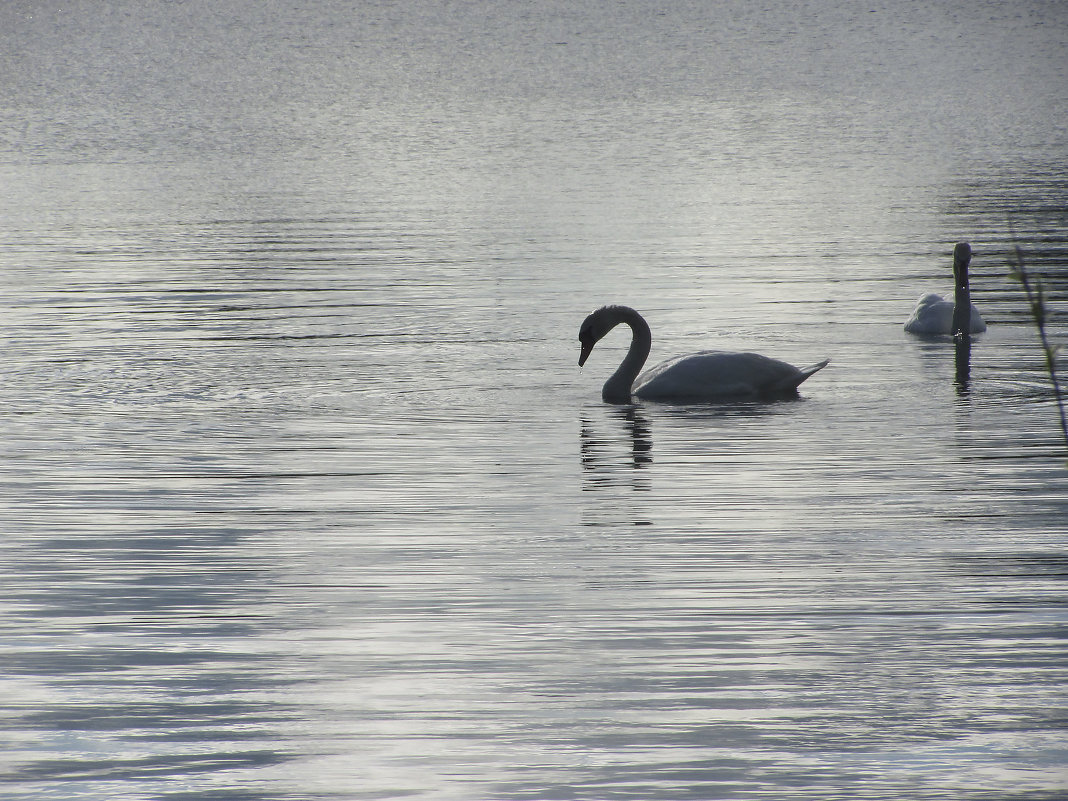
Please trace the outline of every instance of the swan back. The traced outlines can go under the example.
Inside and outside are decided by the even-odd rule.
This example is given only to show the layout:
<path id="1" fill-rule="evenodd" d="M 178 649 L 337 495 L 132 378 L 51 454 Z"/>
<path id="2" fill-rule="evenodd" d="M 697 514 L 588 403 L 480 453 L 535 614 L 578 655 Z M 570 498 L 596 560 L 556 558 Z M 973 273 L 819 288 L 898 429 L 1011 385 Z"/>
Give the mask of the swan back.
<path id="1" fill-rule="evenodd" d="M 953 331 L 954 302 L 943 299 L 940 295 L 930 293 L 921 297 L 912 313 L 904 326 L 904 330 L 909 333 L 927 335 L 951 335 Z M 987 326 L 976 306 L 969 303 L 970 311 L 970 334 L 981 333 L 987 330 Z"/>
<path id="2" fill-rule="evenodd" d="M 645 400 L 710 401 L 732 399 L 763 399 L 796 397 L 798 386 L 810 376 L 827 365 L 828 360 L 803 368 L 798 368 L 785 362 L 755 353 L 745 352 L 703 351 L 683 356 L 661 363 L 639 376 L 634 388 L 634 395 Z"/>

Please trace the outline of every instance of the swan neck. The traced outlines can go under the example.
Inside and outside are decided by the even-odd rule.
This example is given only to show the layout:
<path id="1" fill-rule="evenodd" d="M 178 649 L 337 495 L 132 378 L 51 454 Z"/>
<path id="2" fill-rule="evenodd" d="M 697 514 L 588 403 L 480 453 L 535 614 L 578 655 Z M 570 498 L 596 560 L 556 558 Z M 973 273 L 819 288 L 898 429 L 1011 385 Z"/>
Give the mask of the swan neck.
<path id="1" fill-rule="evenodd" d="M 647 360 L 651 347 L 651 332 L 648 325 L 638 312 L 626 307 L 617 307 L 617 323 L 626 323 L 632 330 L 632 339 L 627 354 L 617 369 L 606 382 L 602 390 L 602 397 L 605 402 L 614 403 L 630 403 L 632 385 Z"/>
<path id="2" fill-rule="evenodd" d="M 954 264 L 955 287 L 954 298 L 954 306 L 951 330 L 952 336 L 968 336 L 971 331 L 971 308 L 970 291 L 968 275 L 968 259 L 956 258 Z"/>

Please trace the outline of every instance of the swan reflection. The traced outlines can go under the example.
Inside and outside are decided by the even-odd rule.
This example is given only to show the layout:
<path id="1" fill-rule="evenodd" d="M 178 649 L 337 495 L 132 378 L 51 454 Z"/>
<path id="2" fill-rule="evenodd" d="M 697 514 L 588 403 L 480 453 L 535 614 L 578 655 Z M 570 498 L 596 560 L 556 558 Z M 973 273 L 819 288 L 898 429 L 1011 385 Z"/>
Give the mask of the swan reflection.
<path id="1" fill-rule="evenodd" d="M 595 483 L 610 482 L 632 470 L 640 470 L 652 463 L 652 445 L 651 428 L 647 419 L 636 406 L 610 408 L 609 416 L 621 422 L 624 435 L 622 447 L 620 438 L 617 433 L 598 433 L 589 417 L 583 416 L 580 432 L 581 463 L 588 480 Z"/>
<path id="2" fill-rule="evenodd" d="M 965 399 L 969 397 L 971 390 L 971 376 L 970 372 L 972 348 L 974 338 L 966 334 L 960 334 L 954 337 L 942 336 L 924 337 L 918 348 L 918 352 L 925 372 L 937 374 L 939 383 L 943 380 L 948 369 L 947 360 L 947 344 L 952 343 L 954 354 L 953 386 L 959 398 Z"/>
<path id="3" fill-rule="evenodd" d="M 968 334 L 959 334 L 954 338 L 955 344 L 955 377 L 954 384 L 958 395 L 963 398 L 968 396 L 970 389 L 970 372 L 971 338 Z"/>

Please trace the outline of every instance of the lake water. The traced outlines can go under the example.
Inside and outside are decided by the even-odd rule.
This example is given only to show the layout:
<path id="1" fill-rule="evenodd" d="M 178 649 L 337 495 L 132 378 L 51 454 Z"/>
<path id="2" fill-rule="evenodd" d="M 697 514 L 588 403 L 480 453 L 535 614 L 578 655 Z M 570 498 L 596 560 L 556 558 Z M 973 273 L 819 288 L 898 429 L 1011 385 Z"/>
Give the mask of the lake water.
<path id="1" fill-rule="evenodd" d="M 1034 328 L 1006 265 L 1017 243 L 1048 288 L 1053 342 L 1068 344 L 1068 5 L 1056 2 L 691 3 L 171 2 L 4 3 L 0 12 L 0 327 L 4 351 L 0 402 L 0 792 L 6 800 L 268 801 L 316 799 L 1062 799 L 1068 796 L 1068 455 Z M 636 306 L 651 321 L 654 359 L 708 347 L 753 350 L 800 364 L 831 358 L 794 401 L 689 406 L 601 404 L 600 387 L 627 348 L 626 334 L 614 331 L 579 370 L 577 328 L 588 311 L 610 301 Z M 901 327 L 921 293 L 951 291 L 954 242 L 971 242 L 973 296 L 991 327 L 973 342 L 968 375 L 957 376 L 952 341 L 906 336 Z"/>

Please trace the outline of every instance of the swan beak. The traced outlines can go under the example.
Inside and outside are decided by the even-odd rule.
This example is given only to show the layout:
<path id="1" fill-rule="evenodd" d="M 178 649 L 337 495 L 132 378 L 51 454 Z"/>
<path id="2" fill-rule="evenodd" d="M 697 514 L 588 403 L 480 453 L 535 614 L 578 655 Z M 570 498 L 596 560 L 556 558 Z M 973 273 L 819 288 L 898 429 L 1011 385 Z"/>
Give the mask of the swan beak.
<path id="1" fill-rule="evenodd" d="M 592 342 L 591 343 L 583 342 L 581 345 L 581 350 L 578 363 L 580 367 L 584 365 L 594 346 Z"/>

